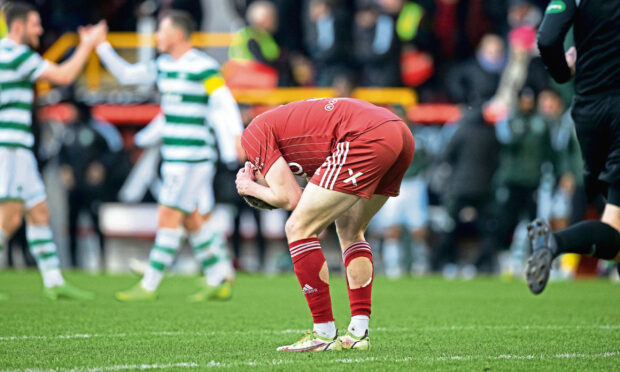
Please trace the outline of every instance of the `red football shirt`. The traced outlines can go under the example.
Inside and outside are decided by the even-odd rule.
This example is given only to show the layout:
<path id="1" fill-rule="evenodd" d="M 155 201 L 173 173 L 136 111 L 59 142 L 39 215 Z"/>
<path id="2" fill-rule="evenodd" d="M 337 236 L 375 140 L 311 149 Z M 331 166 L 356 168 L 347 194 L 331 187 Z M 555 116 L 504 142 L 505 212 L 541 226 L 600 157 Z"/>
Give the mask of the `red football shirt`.
<path id="1" fill-rule="evenodd" d="M 273 163 L 281 156 L 286 160 L 294 174 L 304 177 L 311 177 L 331 153 L 335 150 L 337 143 L 350 140 L 388 121 L 401 121 L 399 117 L 388 110 L 360 100 L 348 98 L 322 98 L 294 102 L 274 108 L 256 117 L 242 133 L 241 144 L 249 160 L 265 175 Z"/>

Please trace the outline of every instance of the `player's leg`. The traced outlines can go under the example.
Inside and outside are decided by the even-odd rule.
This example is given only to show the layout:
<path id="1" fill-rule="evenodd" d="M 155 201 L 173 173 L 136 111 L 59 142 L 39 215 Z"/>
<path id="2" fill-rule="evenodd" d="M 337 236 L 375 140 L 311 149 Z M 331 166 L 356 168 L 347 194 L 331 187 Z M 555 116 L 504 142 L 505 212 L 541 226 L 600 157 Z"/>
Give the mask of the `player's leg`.
<path id="1" fill-rule="evenodd" d="M 0 250 L 2 250 L 6 243 L 15 232 L 20 227 L 22 219 L 21 217 L 23 212 L 23 203 L 15 201 L 0 201 Z"/>
<path id="2" fill-rule="evenodd" d="M 36 261 L 44 282 L 44 292 L 45 296 L 51 299 L 56 299 L 60 297 L 64 297 L 85 300 L 91 299 L 95 296 L 91 293 L 77 288 L 65 281 L 61 273 L 60 266 L 60 262 L 57 253 L 57 247 L 53 240 L 53 234 L 50 225 L 50 216 L 47 204 L 44 200 L 30 207 L 29 201 L 26 201 L 26 234 L 30 250 Z"/>
<path id="3" fill-rule="evenodd" d="M 32 152 L 22 149 L 16 149 L 15 157 L 17 168 L 12 181 L 18 193 L 24 201 L 23 207 L 26 212 L 26 235 L 30 251 L 35 259 L 42 276 L 44 287 L 44 295 L 52 300 L 61 297 L 65 297 L 84 300 L 93 298 L 92 293 L 79 289 L 66 282 L 61 273 L 57 249 L 50 224 L 50 215 L 46 201 L 45 187 L 38 171 L 36 161 Z"/>
<path id="4" fill-rule="evenodd" d="M 228 251 L 226 239 L 223 233 L 216 228 L 211 220 L 211 214 L 202 215 L 196 210 L 193 214 L 185 218 L 184 225 L 189 234 L 190 240 L 195 256 L 201 267 L 205 276 L 206 286 L 196 293 L 190 296 L 188 300 L 192 302 L 199 302 L 207 300 L 226 300 L 230 298 L 232 294 L 231 284 L 234 279 L 234 272 Z"/>
<path id="5" fill-rule="evenodd" d="M 19 227 L 21 223 L 22 208 L 22 202 L 16 202 L 0 201 L 0 253 L 1 253 L 6 243 L 9 239 Z M 0 301 L 8 299 L 8 297 L 0 292 Z"/>
<path id="6" fill-rule="evenodd" d="M 371 310 L 371 297 L 374 269 L 371 247 L 365 239 L 364 233 L 371 219 L 387 201 L 388 197 L 381 195 L 373 195 L 371 199 L 361 199 L 352 207 L 336 220 L 336 227 L 343 255 L 351 313 L 351 320 L 346 334 L 341 339 L 344 348 L 369 349 L 368 327 Z"/>
<path id="7" fill-rule="evenodd" d="M 295 273 L 298 279 L 313 317 L 313 332 L 291 345 L 282 346 L 277 350 L 300 351 L 339 350 L 341 348 L 334 322 L 329 289 L 329 274 L 326 261 L 317 238 L 320 233 L 360 199 L 361 197 L 322 188 L 312 183 L 308 183 L 297 206 L 285 224 L 285 229 Z"/>
<path id="8" fill-rule="evenodd" d="M 577 134 L 585 161 L 585 173 L 586 188 L 591 198 L 607 188 L 607 203 L 601 221 L 583 221 L 557 232 L 552 232 L 548 224 L 542 221 L 534 221 L 528 228 L 533 251 L 526 272 L 526 277 L 531 291 L 535 294 L 542 293 L 548 280 L 551 263 L 559 254 L 570 253 L 584 254 L 607 260 L 620 260 L 620 182 L 620 168 L 617 163 L 620 159 L 620 113 L 617 105 L 608 106 L 608 100 L 600 100 L 592 103 L 584 104 L 577 99 L 572 113 L 576 124 Z"/>
<path id="9" fill-rule="evenodd" d="M 17 150 L 13 149 L 0 147 L 0 252 L 8 240 L 20 226 L 23 209 L 23 199 L 19 187 L 19 182 L 16 181 L 17 176 L 23 174 L 15 172 L 17 165 Z"/>
<path id="10" fill-rule="evenodd" d="M 215 166 L 209 162 L 195 167 L 191 175 L 195 180 L 196 198 L 197 208 L 192 215 L 186 217 L 184 223 L 185 227 L 189 234 L 189 240 L 196 258 L 201 266 L 206 278 L 206 286 L 188 299 L 193 302 L 213 299 L 226 300 L 232 296 L 231 285 L 235 275 L 228 249 L 227 239 L 223 231 L 211 217 L 211 213 L 215 205 L 215 200 L 213 190 L 213 178 L 215 174 Z"/>
<path id="11" fill-rule="evenodd" d="M 179 228 L 185 216 L 192 213 L 195 207 L 193 203 L 188 203 L 193 192 L 188 186 L 188 176 L 191 172 L 191 165 L 179 163 L 163 163 L 162 168 L 163 185 L 159 196 L 158 217 L 158 227 L 156 233 L 154 245 L 149 254 L 149 261 L 142 279 L 138 284 L 124 291 L 116 293 L 116 299 L 123 301 L 135 301 L 152 300 L 156 298 L 156 291 L 163 278 L 165 272 L 172 264 L 181 244 L 182 234 Z"/>

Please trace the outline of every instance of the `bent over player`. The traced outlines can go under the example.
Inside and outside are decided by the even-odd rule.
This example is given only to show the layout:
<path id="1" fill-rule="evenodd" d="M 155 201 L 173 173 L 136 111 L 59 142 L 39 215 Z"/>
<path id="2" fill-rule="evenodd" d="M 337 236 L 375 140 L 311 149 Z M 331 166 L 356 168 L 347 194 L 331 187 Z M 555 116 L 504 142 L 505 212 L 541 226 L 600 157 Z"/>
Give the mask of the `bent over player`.
<path id="1" fill-rule="evenodd" d="M 365 239 L 364 234 L 369 222 L 390 196 L 397 196 L 403 176 L 413 158 L 415 141 L 406 124 L 390 111 L 359 100 L 344 98 L 330 99 L 326 98 L 296 102 L 275 108 L 256 117 L 243 133 L 241 143 L 249 161 L 238 173 L 236 182 L 239 194 L 259 199 L 275 207 L 294 211 L 286 222 L 285 229 L 294 269 L 312 314 L 314 325 L 313 331 L 295 343 L 277 349 L 288 351 L 319 351 L 369 348 L 368 327 L 371 310 L 371 294 L 373 279 L 373 261 L 371 248 Z M 344 261 L 352 318 L 346 334 L 339 338 L 334 323 L 329 288 L 329 277 L 327 265 L 317 237 L 331 222 L 335 222 Z M 298 184 L 295 175 L 310 181 L 303 191 Z"/>
<path id="2" fill-rule="evenodd" d="M 152 63 L 129 64 L 116 53 L 103 37 L 97 48 L 97 53 L 105 65 L 122 84 L 134 84 L 155 83 L 162 94 L 161 143 L 163 185 L 159 196 L 158 225 L 154 246 L 150 254 L 149 264 L 141 282 L 128 290 L 116 294 L 117 299 L 124 301 L 152 300 L 167 268 L 172 264 L 181 242 L 180 224 L 184 225 L 190 236 L 190 242 L 206 276 L 207 284 L 205 288 L 189 298 L 190 301 L 230 298 L 230 281 L 234 276 L 225 238 L 209 221 L 214 204 L 212 184 L 217 156 L 216 147 L 216 135 L 223 162 L 237 162 L 237 144 L 243 127 L 237 105 L 218 71 L 219 65 L 213 58 L 192 47 L 190 38 L 194 29 L 192 17 L 184 11 L 171 11 L 162 18 L 157 35 L 157 47 L 162 54 Z"/>
<path id="3" fill-rule="evenodd" d="M 14 233 L 21 223 L 24 210 L 26 218 L 26 235 L 30 250 L 35 258 L 43 279 L 45 296 L 51 299 L 62 297 L 78 299 L 89 299 L 93 297 L 92 293 L 75 288 L 64 280 L 60 270 L 60 263 L 50 224 L 50 215 L 46 201 L 45 187 L 38 170 L 36 160 L 32 151 L 34 140 L 31 129 L 34 94 L 34 83 L 39 80 L 45 80 L 55 84 L 64 85 L 71 84 L 76 78 L 90 55 L 97 37 L 105 34 L 106 26 L 102 23 L 79 30 L 80 42 L 70 58 L 59 65 L 45 60 L 33 50 L 39 47 L 39 39 L 43 32 L 40 16 L 36 9 L 28 4 L 15 2 L 8 5 L 5 11 L 5 18 L 9 31 L 6 37 L 0 40 L 0 250 L 4 241 Z"/>

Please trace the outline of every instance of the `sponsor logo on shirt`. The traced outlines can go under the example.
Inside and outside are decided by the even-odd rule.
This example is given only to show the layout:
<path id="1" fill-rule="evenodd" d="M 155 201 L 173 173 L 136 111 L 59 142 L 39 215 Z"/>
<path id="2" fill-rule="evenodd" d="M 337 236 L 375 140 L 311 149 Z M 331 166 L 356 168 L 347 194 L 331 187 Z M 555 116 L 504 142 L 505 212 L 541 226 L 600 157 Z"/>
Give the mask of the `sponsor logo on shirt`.
<path id="1" fill-rule="evenodd" d="M 307 174 L 303 171 L 303 169 L 301 165 L 295 162 L 289 162 L 288 165 L 290 169 L 293 174 L 304 178 L 308 178 Z"/>
<path id="2" fill-rule="evenodd" d="M 335 105 L 338 101 L 338 99 L 330 99 L 326 105 L 325 105 L 324 109 L 327 111 L 332 111 L 335 107 Z"/>

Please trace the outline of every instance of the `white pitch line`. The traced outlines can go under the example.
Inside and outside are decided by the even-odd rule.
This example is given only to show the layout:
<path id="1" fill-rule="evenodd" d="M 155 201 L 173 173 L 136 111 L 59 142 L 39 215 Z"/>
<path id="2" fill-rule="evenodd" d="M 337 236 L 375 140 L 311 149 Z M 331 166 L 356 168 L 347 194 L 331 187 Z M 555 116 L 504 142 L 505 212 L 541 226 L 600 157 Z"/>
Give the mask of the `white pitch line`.
<path id="1" fill-rule="evenodd" d="M 78 367 L 69 369 L 65 368 L 47 369 L 38 369 L 30 368 L 22 370 L 5 370 L 1 372 L 15 372 L 19 371 L 30 372 L 96 372 L 114 371 L 135 370 L 152 370 L 178 368 L 196 368 L 200 366 L 199 364 L 192 362 L 183 362 L 179 363 L 157 364 L 141 364 L 127 365 L 129 364 L 111 366 L 93 367 Z"/>
<path id="2" fill-rule="evenodd" d="M 49 336 L 37 335 L 0 336 L 0 341 L 39 340 L 85 339 L 96 338 L 115 338 L 134 337 L 157 336 L 208 336 L 231 335 L 274 335 L 306 333 L 307 329 L 287 329 L 283 330 L 263 330 L 229 331 L 195 332 L 177 331 L 166 331 L 131 333 L 91 334 L 73 334 Z M 453 326 L 426 327 L 414 328 L 371 328 L 371 332 L 419 332 L 423 331 L 427 332 L 450 331 L 485 330 L 526 330 L 601 330 L 605 331 L 620 330 L 620 325 L 526 325 L 522 326 L 516 325 L 472 325 L 460 326 L 457 325 Z"/>
<path id="3" fill-rule="evenodd" d="M 321 360 L 316 358 L 292 359 L 275 359 L 268 361 L 257 361 L 253 360 L 228 362 L 212 360 L 204 365 L 194 362 L 187 362 L 171 364 L 146 364 L 122 365 L 95 367 L 77 367 L 69 369 L 63 368 L 45 370 L 29 369 L 10 371 L 39 372 L 98 372 L 132 370 L 142 370 L 180 368 L 222 369 L 240 367 L 267 367 L 283 365 L 301 365 L 310 364 L 315 365 L 340 363 L 345 364 L 360 364 L 377 362 L 386 363 L 436 362 L 466 362 L 478 360 L 541 360 L 566 359 L 595 359 L 620 357 L 620 351 L 591 354 L 570 352 L 549 355 L 540 354 L 536 355 L 512 355 L 504 354 L 497 356 L 465 355 L 459 355 L 417 358 L 413 357 L 396 358 L 378 357 L 352 358 L 328 359 Z"/>

